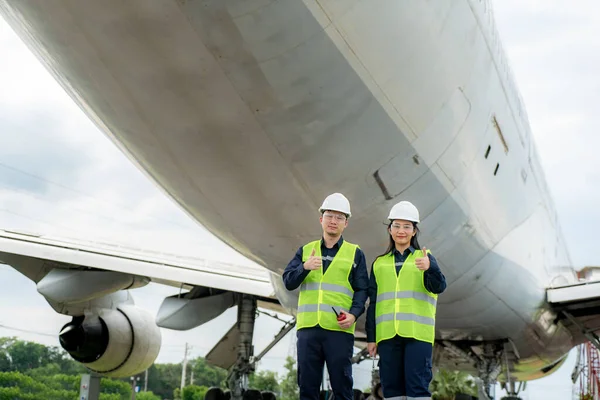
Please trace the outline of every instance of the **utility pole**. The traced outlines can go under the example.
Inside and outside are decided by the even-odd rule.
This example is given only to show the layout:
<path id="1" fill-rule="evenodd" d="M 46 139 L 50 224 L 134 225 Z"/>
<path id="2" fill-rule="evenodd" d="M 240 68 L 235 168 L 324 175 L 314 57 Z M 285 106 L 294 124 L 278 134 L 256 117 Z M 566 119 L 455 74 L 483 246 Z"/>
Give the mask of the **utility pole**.
<path id="1" fill-rule="evenodd" d="M 81 374 L 80 393 L 80 398 L 91 400 L 98 400 L 100 393 L 100 376 L 93 374 Z"/>
<path id="2" fill-rule="evenodd" d="M 194 385 L 194 372 L 193 367 L 192 365 L 191 374 L 190 381 L 190 385 Z"/>
<path id="3" fill-rule="evenodd" d="M 148 380 L 148 368 L 145 372 L 145 378 L 144 391 L 147 392 Z"/>
<path id="4" fill-rule="evenodd" d="M 134 400 L 135 400 L 136 396 L 136 390 L 137 382 L 139 382 L 140 378 L 138 377 L 130 377 L 130 379 L 132 383 L 132 395 L 131 399 Z"/>
<path id="5" fill-rule="evenodd" d="M 186 370 L 188 359 L 188 353 L 189 349 L 188 344 L 186 341 L 185 347 L 184 358 L 182 368 L 181 389 L 182 392 L 184 387 L 185 386 L 186 374 Z"/>

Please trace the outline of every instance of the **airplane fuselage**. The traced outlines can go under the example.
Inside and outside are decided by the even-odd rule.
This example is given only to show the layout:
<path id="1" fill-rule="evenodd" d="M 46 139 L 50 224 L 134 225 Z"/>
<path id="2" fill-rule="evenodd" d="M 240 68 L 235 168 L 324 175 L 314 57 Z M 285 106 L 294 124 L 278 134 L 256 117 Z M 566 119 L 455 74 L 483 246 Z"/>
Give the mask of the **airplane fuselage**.
<path id="1" fill-rule="evenodd" d="M 0 11 L 86 113 L 142 169 L 196 220 L 233 248 L 272 271 L 274 286 L 281 303 L 292 311 L 297 297 L 282 286 L 280 275 L 298 247 L 320 236 L 318 207 L 326 194 L 342 192 L 351 200 L 353 216 L 343 237 L 360 245 L 370 262 L 387 248 L 386 217 L 391 206 L 401 199 L 415 203 L 421 212 L 421 243 L 432 249 L 447 279 L 448 289 L 439 298 L 436 335 L 441 342 L 483 342 L 508 339 L 520 360 L 511 367 L 511 375 L 521 380 L 542 376 L 540 370 L 558 361 L 573 347 L 569 334 L 555 324 L 545 305 L 545 288 L 554 280 L 572 281 L 574 277 L 557 269 L 571 264 L 535 148 L 524 107 L 504 55 L 487 0 L 367 1 L 350 0 L 208 1 L 51 2 L 0 0 Z M 442 353 L 439 363 L 451 360 Z"/>

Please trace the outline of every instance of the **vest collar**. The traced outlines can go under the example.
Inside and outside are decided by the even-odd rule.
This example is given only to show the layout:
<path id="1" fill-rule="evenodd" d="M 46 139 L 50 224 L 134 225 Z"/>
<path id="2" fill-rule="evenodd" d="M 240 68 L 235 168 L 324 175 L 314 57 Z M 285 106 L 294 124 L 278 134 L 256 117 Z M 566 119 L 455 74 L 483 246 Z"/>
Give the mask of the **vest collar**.
<path id="1" fill-rule="evenodd" d="M 401 254 L 395 247 L 392 251 L 393 256 L 400 255 L 404 257 L 407 257 L 415 251 L 415 248 L 411 246 L 409 246 L 409 248 L 405 250 L 404 254 Z"/>
<path id="2" fill-rule="evenodd" d="M 339 249 L 344 241 L 343 236 L 341 236 L 337 243 L 336 242 L 332 248 L 335 248 Z M 322 237 L 320 241 L 321 246 L 323 247 L 325 244 L 324 238 Z"/>

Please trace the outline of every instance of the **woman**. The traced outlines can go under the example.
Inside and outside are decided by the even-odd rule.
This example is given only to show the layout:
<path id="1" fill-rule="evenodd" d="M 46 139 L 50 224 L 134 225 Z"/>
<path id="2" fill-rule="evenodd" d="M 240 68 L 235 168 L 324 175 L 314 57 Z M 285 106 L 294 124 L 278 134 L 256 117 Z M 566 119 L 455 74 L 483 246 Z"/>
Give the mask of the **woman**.
<path id="1" fill-rule="evenodd" d="M 428 388 L 432 377 L 432 352 L 435 333 L 435 320 L 437 296 L 446 289 L 446 281 L 435 259 L 425 247 L 421 248 L 418 242 L 419 229 L 417 225 L 420 221 L 418 209 L 408 201 L 401 201 L 392 207 L 388 219 L 389 246 L 385 253 L 376 259 L 371 270 L 369 293 L 370 303 L 367 312 L 366 328 L 369 354 L 373 356 L 378 352 L 380 356 L 380 378 L 385 398 L 418 399 L 428 399 L 431 395 Z"/>

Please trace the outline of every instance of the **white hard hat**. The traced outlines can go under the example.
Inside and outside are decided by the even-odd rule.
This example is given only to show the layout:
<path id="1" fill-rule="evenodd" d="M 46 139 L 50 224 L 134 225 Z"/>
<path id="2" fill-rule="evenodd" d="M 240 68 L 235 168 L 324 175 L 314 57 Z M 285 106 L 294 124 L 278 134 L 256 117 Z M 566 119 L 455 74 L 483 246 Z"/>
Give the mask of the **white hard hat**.
<path id="1" fill-rule="evenodd" d="M 318 210 L 322 213 L 327 210 L 336 211 L 341 212 L 345 214 L 349 217 L 351 216 L 350 204 L 348 199 L 340 193 L 333 193 L 325 198 L 322 205 Z"/>
<path id="2" fill-rule="evenodd" d="M 393 206 L 389 214 L 388 219 L 393 220 L 399 219 L 404 220 L 410 221 L 418 223 L 420 222 L 418 209 L 411 203 L 407 201 L 401 201 Z"/>

